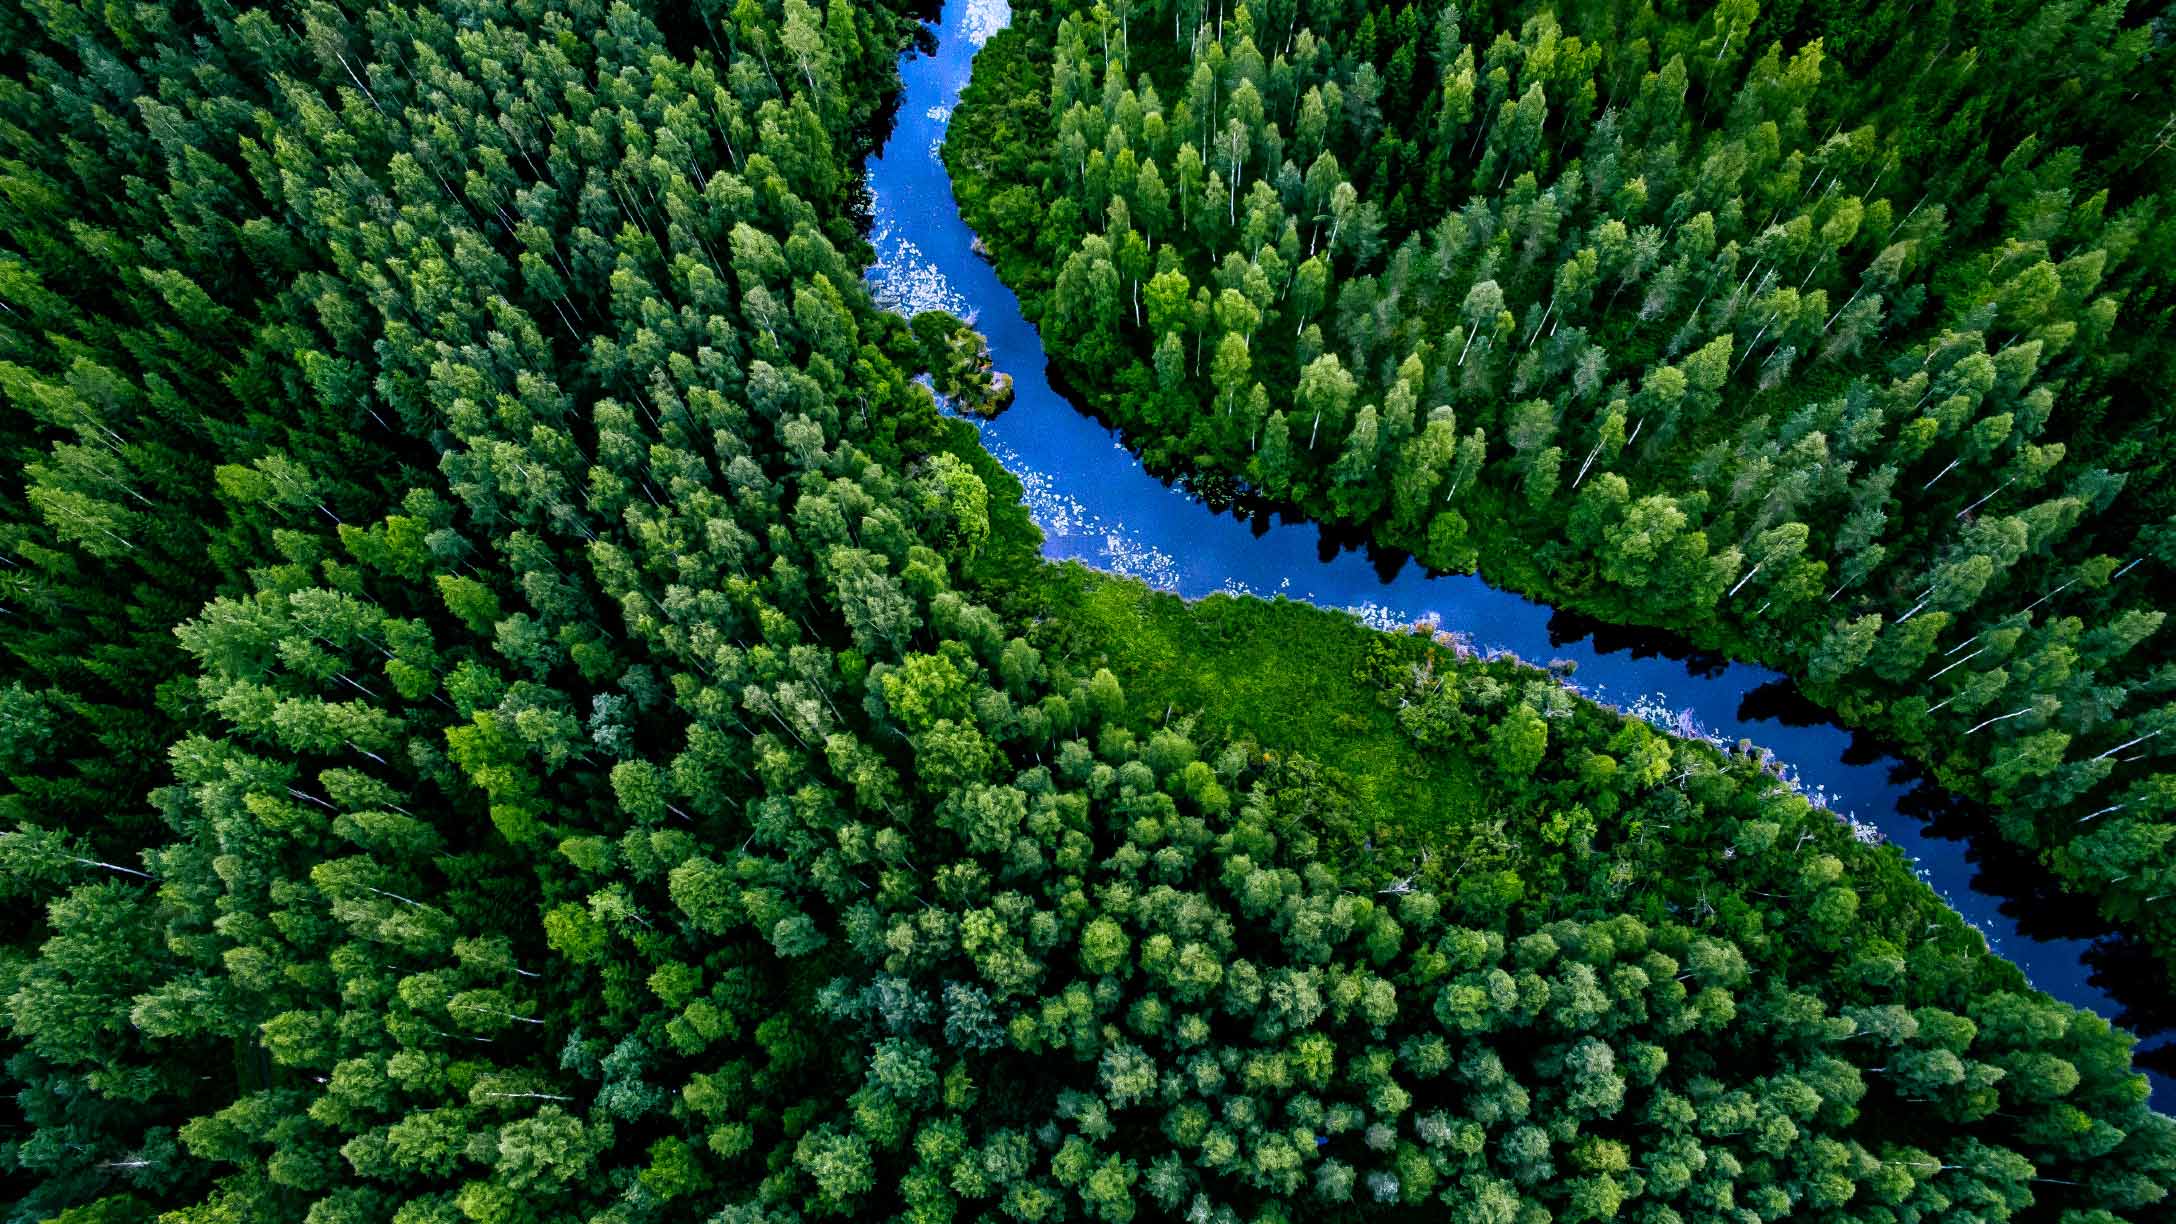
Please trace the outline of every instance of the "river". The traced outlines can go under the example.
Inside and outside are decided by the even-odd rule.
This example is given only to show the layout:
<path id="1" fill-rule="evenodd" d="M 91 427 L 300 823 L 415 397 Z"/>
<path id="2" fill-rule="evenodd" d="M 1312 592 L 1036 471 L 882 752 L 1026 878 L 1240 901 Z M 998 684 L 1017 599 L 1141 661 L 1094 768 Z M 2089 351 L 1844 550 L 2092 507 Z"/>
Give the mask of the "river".
<path id="1" fill-rule="evenodd" d="M 1051 386 L 1038 334 L 988 263 L 973 251 L 974 235 L 957 210 L 939 150 L 977 49 L 1010 18 L 1005 0 L 943 0 L 935 55 L 909 54 L 900 66 L 905 87 L 891 135 L 867 166 L 876 262 L 867 275 L 878 295 L 906 312 L 939 307 L 971 321 L 987 337 L 995 367 L 1014 376 L 1016 400 L 999 418 L 978 424 L 985 447 L 1021 481 L 1047 557 L 1085 564 L 1191 598 L 1218 592 L 1290 599 L 1346 610 L 1383 629 L 1434 619 L 1484 652 L 1507 651 L 1534 663 L 1570 660 L 1574 685 L 1592 699 L 1631 709 L 1679 731 L 1731 743 L 1744 738 L 1778 755 L 1808 795 L 1885 840 L 2039 990 L 2153 1037 L 2141 1050 L 2160 1109 L 2176 1107 L 2176 1050 L 2164 977 L 2146 954 L 2113 934 L 2086 905 L 2057 891 L 2045 871 L 2004 843 L 1979 811 L 1926 782 L 1922 771 L 1828 720 L 1781 673 L 1686 649 L 1669 636 L 1598 625 L 1463 575 L 1431 575 L 1404 557 L 1348 547 L 1307 522 L 1224 513 L 1146 472 L 1113 430 L 1079 410 Z"/>

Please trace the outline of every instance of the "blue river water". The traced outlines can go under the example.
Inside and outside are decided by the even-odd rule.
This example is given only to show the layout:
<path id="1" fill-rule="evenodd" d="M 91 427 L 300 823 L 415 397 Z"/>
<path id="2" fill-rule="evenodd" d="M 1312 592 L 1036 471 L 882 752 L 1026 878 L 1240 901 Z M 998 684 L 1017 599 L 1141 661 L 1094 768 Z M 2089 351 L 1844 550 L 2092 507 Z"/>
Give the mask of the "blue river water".
<path id="1" fill-rule="evenodd" d="M 2170 1022 L 2158 968 L 2092 917 L 2091 908 L 2058 893 L 2044 871 L 2005 846 L 1983 815 L 1924 781 L 1917 770 L 1831 722 L 1778 672 L 1684 649 L 1666 636 L 1600 626 L 1466 576 L 1429 574 L 1415 562 L 1342 546 L 1315 526 L 1272 514 L 1243 518 L 1221 511 L 1146 472 L 1113 430 L 1078 409 L 1049 384 L 1040 336 L 975 246 L 975 236 L 957 210 L 939 150 L 977 49 L 1008 22 L 1006 0 L 943 0 L 935 55 L 909 54 L 901 66 L 905 89 L 889 139 L 867 166 L 876 262 L 867 275 L 878 297 L 906 313 L 939 307 L 971 321 L 988 339 L 995 367 L 1013 376 L 1016 400 L 1000 417 L 979 424 L 984 446 L 1020 480 L 1048 556 L 1135 578 L 1190 599 L 1221 592 L 1292 599 L 1352 612 L 1381 629 L 1435 621 L 1484 653 L 1506 651 L 1537 664 L 1566 659 L 1577 666 L 1571 680 L 1588 697 L 1634 711 L 1680 732 L 1760 745 L 1780 757 L 1809 796 L 1850 819 L 1865 837 L 1882 837 L 2039 989 L 2141 1032 L 2162 1033 Z M 2153 1073 L 2154 1099 L 2162 1109 L 2176 1106 L 2176 1081 Z M 2161 1036 L 2155 1062 L 2176 1052 Z"/>

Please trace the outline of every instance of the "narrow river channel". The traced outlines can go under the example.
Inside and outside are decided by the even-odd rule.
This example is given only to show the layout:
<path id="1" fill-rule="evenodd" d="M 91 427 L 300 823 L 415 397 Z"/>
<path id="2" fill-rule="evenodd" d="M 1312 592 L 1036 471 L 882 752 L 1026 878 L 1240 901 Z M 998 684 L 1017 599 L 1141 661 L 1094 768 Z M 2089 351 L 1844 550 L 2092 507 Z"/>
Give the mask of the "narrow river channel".
<path id="1" fill-rule="evenodd" d="M 943 0 L 934 56 L 908 55 L 901 66 L 905 89 L 889 139 L 867 165 L 877 260 L 868 277 L 879 296 L 905 312 L 941 307 L 971 321 L 987 336 L 996 368 L 1014 376 L 1016 402 L 981 428 L 983 445 L 1021 481 L 1048 558 L 1078 562 L 1193 599 L 1217 592 L 1293 599 L 1349 611 L 1382 629 L 1435 619 L 1483 652 L 1508 651 L 1536 664 L 1568 659 L 1576 687 L 1590 698 L 1638 712 L 1671 729 L 1733 743 L 1742 738 L 1778 754 L 1809 796 L 1883 837 L 2040 990 L 2147 1035 L 2155 1102 L 2164 1111 L 2176 1107 L 2176 1045 L 2161 973 L 2143 953 L 2111 934 L 2087 906 L 2057 891 L 2045 871 L 2004 844 L 1978 811 L 1924 781 L 1921 772 L 1833 723 L 1778 672 L 1684 649 L 1668 636 L 1602 626 L 1460 575 L 1432 575 L 1408 559 L 1340 546 L 1314 525 L 1269 514 L 1241 519 L 1147 473 L 1113 430 L 1077 409 L 1049 384 L 1041 340 L 993 269 L 973 249 L 974 235 L 957 211 L 939 150 L 977 49 L 1010 18 L 1005 0 Z"/>

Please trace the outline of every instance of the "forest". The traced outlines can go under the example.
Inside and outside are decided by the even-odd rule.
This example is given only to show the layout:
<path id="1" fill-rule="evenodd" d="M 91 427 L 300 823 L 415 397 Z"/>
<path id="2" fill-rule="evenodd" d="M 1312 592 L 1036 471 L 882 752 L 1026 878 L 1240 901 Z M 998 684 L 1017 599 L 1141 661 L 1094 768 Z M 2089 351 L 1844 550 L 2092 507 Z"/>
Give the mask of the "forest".
<path id="1" fill-rule="evenodd" d="M 879 142 L 927 12 L 852 0 L 63 0 L 0 9 L 0 1218 L 9 1224 L 802 1224 L 831 1218 L 1192 1223 L 1447 1217 L 1465 1224 L 2163 1219 L 2176 1182 L 2176 1121 L 2154 1111 L 2134 1037 L 2034 989 L 1890 850 L 1824 811 L 1759 750 L 1719 748 L 1580 699 L 1549 671 L 1331 612 L 1215 596 L 1193 603 L 1043 560 L 1019 486 L 937 394 L 1002 402 L 981 338 L 960 319 L 882 309 L 866 288 L 864 159 Z M 1868 500 L 1873 560 L 1836 614 L 1876 618 L 1827 684 L 1876 719 L 1888 692 L 1863 675 L 1909 674 L 1967 631 L 1990 755 L 2020 835 L 2045 837 L 2069 804 L 2124 807 L 2052 849 L 2069 879 L 2128 854 L 2167 872 L 2152 574 L 2082 554 L 2129 528 L 2140 549 L 2156 463 L 2150 420 L 2107 406 L 2164 375 L 2144 163 L 2099 192 L 2087 167 L 2134 152 L 2164 71 L 2144 27 L 2079 7 L 2044 10 L 2075 51 L 2043 79 L 1972 77 L 1967 64 L 1915 85 L 1959 116 L 1922 144 L 1849 138 L 1960 201 L 1995 128 L 2041 124 L 1980 214 L 1938 195 L 1917 219 L 1862 209 L 1871 230 L 1920 225 L 1877 290 L 1858 345 L 1769 390 L 1811 393 L 1792 444 L 1892 449 L 1896 396 L 1941 394 L 1878 496 L 1845 455 L 1742 506 L 1664 490 L 1719 445 L 1715 471 L 1782 470 L 1741 374 L 1681 353 L 1666 403 L 1593 358 L 1626 436 L 1584 480 L 1568 455 L 1595 430 L 1549 336 L 1526 376 L 1510 355 L 1555 252 L 1644 176 L 1658 197 L 1696 159 L 1646 149 L 1652 132 L 1732 132 L 1764 205 L 1780 157 L 1800 159 L 1808 70 L 1765 75 L 1741 42 L 1788 17 L 1657 17 L 1606 34 L 1617 61 L 1533 15 L 1478 88 L 1519 90 L 1533 136 L 1412 165 L 1435 66 L 1482 13 L 1330 49 L 1286 15 L 1022 12 L 987 48 L 952 157 L 988 157 L 989 190 L 958 180 L 1002 265 L 1041 290 L 1045 328 L 1108 364 L 1111 413 L 1204 473 L 1282 437 L 1286 494 L 1325 514 L 1398 525 L 1398 494 L 1336 503 L 1306 440 L 1392 465 L 1450 438 L 1420 546 L 1454 565 L 1553 521 L 1538 457 L 1553 449 L 1572 510 L 1547 561 L 1606 593 L 1647 561 L 1745 584 L 1797 623 L 1839 498 Z M 1862 259 L 1752 246 L 1744 204 L 1694 194 L 1664 251 L 1693 293 L 1727 252 L 1749 284 L 1734 311 L 1767 318 L 1768 276 L 1809 277 L 1785 326 Z M 1619 138 L 1616 167 L 1535 185 L 1570 137 L 1528 70 L 1636 90 L 1646 61 L 1700 76 Z M 1275 101 L 1255 36 L 1325 116 L 1310 165 L 1343 147 L 1318 225 L 1246 182 L 1252 253 L 1211 261 L 1239 229 L 1240 172 L 1264 164 Z M 1186 196 L 1125 195 L 1226 106 L 1238 135 Z M 1895 492 L 1934 461 L 2015 479 L 2010 517 Z M 1484 260 L 1501 306 L 1475 323 L 1477 382 L 1439 371 Z M 1554 311 L 1586 352 L 1614 335 L 1576 272 Z M 2068 583 L 2060 620 L 1989 620 L 2021 582 Z M 1859 601 L 1933 573 L 1929 607 L 1891 627 Z M 1940 31 L 1904 14 L 1832 38 L 1897 50 Z M 1205 79 L 1217 97 L 1166 122 L 1155 79 Z M 1798 542 L 1749 562 L 1727 541 L 1775 506 L 1756 536 Z M 1150 266 L 1153 346 L 1118 267 Z M 1540 435 L 1513 457 L 1488 452 L 1515 415 Z M 2044 302 L 2008 290 L 2015 264 L 2040 269 Z M 2018 243 L 1998 278 L 1972 235 Z M 1526 269 L 1532 209 L 1559 209 Z"/>
<path id="2" fill-rule="evenodd" d="M 1386 546 L 1618 623 L 1661 627 L 1788 672 L 1817 701 L 1921 760 L 2081 898 L 2138 935 L 2176 972 L 2175 656 L 2161 624 L 2176 551 L 2176 491 L 2164 438 L 2175 375 L 2174 16 L 2119 5 L 1629 3 L 1352 5 L 1335 0 L 1024 6 L 982 57 L 945 151 L 962 203 L 1083 403 L 1119 425 L 1148 462 L 1217 499 L 1276 506 L 1365 531 Z"/>

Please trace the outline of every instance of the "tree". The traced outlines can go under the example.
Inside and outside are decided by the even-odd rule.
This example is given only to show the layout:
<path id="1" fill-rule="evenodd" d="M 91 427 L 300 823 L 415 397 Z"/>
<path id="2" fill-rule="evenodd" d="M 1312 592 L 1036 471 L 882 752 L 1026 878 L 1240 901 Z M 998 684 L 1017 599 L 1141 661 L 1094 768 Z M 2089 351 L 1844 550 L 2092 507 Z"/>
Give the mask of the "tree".
<path id="1" fill-rule="evenodd" d="M 1488 734 L 1488 749 L 1491 760 L 1501 772 L 1510 777 L 1528 776 L 1544 757 L 1548 743 L 1548 726 L 1533 708 L 1523 703 L 1513 707 Z"/>
<path id="2" fill-rule="evenodd" d="M 1552 446 L 1531 460 L 1524 478 L 1524 492 L 1528 504 L 1537 509 L 1545 508 L 1556 493 L 1559 483 L 1563 452 L 1561 448 Z"/>
<path id="3" fill-rule="evenodd" d="M 1235 402 L 1242 398 L 1250 379 L 1251 361 L 1245 340 L 1238 333 L 1228 332 L 1219 340 L 1211 366 L 1210 379 L 1225 414 L 1229 415 Z"/>
<path id="4" fill-rule="evenodd" d="M 855 644 L 865 655 L 896 656 L 919 623 L 912 602 L 886 571 L 883 559 L 865 551 L 841 546 L 833 549 L 826 562 L 842 610 L 853 633 Z"/>
<path id="5" fill-rule="evenodd" d="M 839 1214 L 848 1211 L 860 1196 L 874 1187 L 875 1180 L 870 1150 L 859 1135 L 843 1134 L 826 1123 L 812 1130 L 799 1141 L 794 1152 L 794 1163 L 809 1178 L 818 1197 L 814 1205 L 828 1214 Z"/>
<path id="6" fill-rule="evenodd" d="M 1294 333 L 1296 337 L 1326 302 L 1330 280 L 1330 267 L 1322 256 L 1314 255 L 1302 263 L 1295 272 L 1290 294 L 1292 314 L 1295 320 Z"/>
<path id="7" fill-rule="evenodd" d="M 1808 678 L 1816 683 L 1827 684 L 1835 682 L 1861 665 L 1872 652 L 1883 628 L 1880 614 L 1870 613 L 1859 617 L 1835 622 L 1824 637 L 1820 646 L 1808 660 Z"/>
<path id="8" fill-rule="evenodd" d="M 1333 434 L 1341 429 L 1357 388 L 1357 382 L 1334 354 L 1325 354 L 1307 365 L 1302 372 L 1296 397 L 1299 408 L 1311 415 L 1308 448 L 1313 449 L 1325 415 L 1330 419 Z"/>
<path id="9" fill-rule="evenodd" d="M 1414 528 L 1434 504 L 1435 494 L 1456 454 L 1458 445 L 1455 416 L 1447 411 L 1433 415 L 1424 428 L 1401 447 L 1393 478 L 1393 504 L 1395 521 L 1407 530 Z"/>
<path id="10" fill-rule="evenodd" d="M 1263 442 L 1252 463 L 1252 469 L 1262 488 L 1273 497 L 1285 496 L 1289 492 L 1296 468 L 1296 460 L 1289 441 L 1289 429 L 1284 412 L 1273 410 L 1265 427 Z"/>
<path id="11" fill-rule="evenodd" d="M 1478 557 L 1477 549 L 1469 538 L 1469 524 L 1456 510 L 1442 510 L 1431 518 L 1421 556 L 1432 568 L 1446 572 L 1471 572 Z"/>
<path id="12" fill-rule="evenodd" d="M 1333 468 L 1334 477 L 1345 484 L 1371 483 L 1374 479 L 1379 443 L 1378 413 L 1375 404 L 1362 405 L 1348 437 L 1345 446 Z"/>
<path id="13" fill-rule="evenodd" d="M 1499 316 L 1505 311 L 1505 298 L 1502 290 L 1493 278 L 1476 282 L 1468 291 L 1460 310 L 1467 334 L 1456 362 L 1462 368 L 1474 341 L 1495 330 Z"/>

